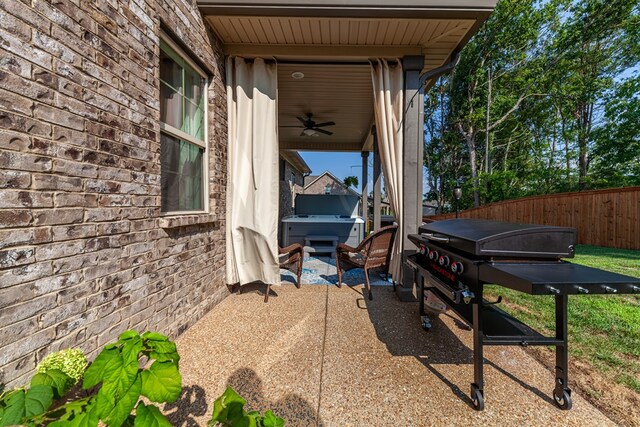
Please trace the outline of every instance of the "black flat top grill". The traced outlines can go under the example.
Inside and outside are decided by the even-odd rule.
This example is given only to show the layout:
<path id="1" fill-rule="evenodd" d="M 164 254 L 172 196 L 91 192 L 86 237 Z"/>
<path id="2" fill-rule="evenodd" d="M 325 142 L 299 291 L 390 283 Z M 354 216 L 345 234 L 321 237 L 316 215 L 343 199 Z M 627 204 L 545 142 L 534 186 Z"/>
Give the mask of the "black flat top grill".
<path id="1" fill-rule="evenodd" d="M 567 309 L 569 295 L 590 294 L 640 293 L 640 279 L 567 262 L 561 259 L 575 256 L 576 231 L 572 228 L 525 224 L 518 224 L 472 219 L 452 219 L 425 224 L 420 229 L 420 233 L 407 236 L 419 249 L 418 253 L 408 256 L 406 263 L 414 270 L 419 287 L 421 319 L 426 330 L 432 326 L 424 307 L 429 306 L 429 295 L 435 295 L 472 327 L 474 336 L 474 382 L 471 388 L 471 395 L 474 407 L 479 410 L 484 409 L 483 345 L 551 345 L 556 347 L 555 387 L 553 393 L 556 404 L 563 409 L 571 409 L 571 391 L 568 385 L 568 364 Z M 483 297 L 485 284 L 494 284 L 535 295 L 553 295 L 555 302 L 556 332 L 554 336 L 544 336 L 496 306 L 501 300 L 489 304 Z"/>
<path id="2" fill-rule="evenodd" d="M 427 239 L 444 244 L 450 249 L 464 252 L 475 257 L 544 258 L 573 257 L 575 248 L 576 233 L 574 228 L 524 224 L 519 224 L 473 219 L 452 219 L 430 223 L 420 227 L 420 233 Z"/>

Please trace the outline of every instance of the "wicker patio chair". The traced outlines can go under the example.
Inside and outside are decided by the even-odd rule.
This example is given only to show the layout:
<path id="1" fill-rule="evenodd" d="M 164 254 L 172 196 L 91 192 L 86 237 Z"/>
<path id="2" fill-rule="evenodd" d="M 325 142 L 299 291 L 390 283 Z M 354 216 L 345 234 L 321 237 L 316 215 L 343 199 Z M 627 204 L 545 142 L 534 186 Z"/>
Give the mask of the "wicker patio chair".
<path id="1" fill-rule="evenodd" d="M 304 251 L 302 245 L 296 243 L 283 248 L 279 248 L 279 264 L 280 268 L 288 270 L 296 274 L 296 287 L 300 288 L 301 283 L 300 283 L 302 271 L 302 266 L 304 255 Z M 269 291 L 270 285 L 265 296 L 265 302 L 268 302 Z"/>
<path id="2" fill-rule="evenodd" d="M 338 287 L 342 286 L 342 270 L 346 271 L 356 268 L 361 268 L 364 270 L 369 300 L 373 298 L 369 279 L 368 270 L 375 268 L 383 268 L 386 276 L 388 279 L 388 272 L 390 255 L 397 229 L 397 225 L 391 225 L 380 229 L 373 233 L 361 242 L 358 247 L 354 248 L 343 243 L 338 244 L 336 248 L 336 263 L 338 278 Z"/>

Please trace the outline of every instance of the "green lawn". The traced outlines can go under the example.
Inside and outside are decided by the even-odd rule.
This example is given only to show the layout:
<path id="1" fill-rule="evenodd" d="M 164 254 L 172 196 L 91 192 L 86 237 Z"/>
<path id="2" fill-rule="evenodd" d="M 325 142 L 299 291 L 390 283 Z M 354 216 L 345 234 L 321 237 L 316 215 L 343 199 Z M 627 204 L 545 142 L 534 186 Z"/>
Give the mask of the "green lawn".
<path id="1" fill-rule="evenodd" d="M 640 295 L 603 296 L 580 296 L 568 298 L 570 352 L 571 356 L 586 360 L 608 377 L 640 393 Z M 502 287 L 489 286 L 487 294 L 493 297 L 502 294 L 504 303 L 501 307 L 543 333 L 554 334 L 554 297 L 533 296 L 506 289 Z M 640 251 L 625 250 L 583 245 L 577 245 L 576 257 L 569 261 L 640 278 Z"/>

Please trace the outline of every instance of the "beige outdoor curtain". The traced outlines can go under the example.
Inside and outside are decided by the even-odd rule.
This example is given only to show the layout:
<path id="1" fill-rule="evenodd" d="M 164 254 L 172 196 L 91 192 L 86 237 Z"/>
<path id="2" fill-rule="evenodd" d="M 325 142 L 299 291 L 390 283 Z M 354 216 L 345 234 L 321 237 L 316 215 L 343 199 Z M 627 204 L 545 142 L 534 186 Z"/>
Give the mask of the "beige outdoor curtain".
<path id="1" fill-rule="evenodd" d="M 243 284 L 259 281 L 269 284 L 279 283 L 280 279 L 278 263 L 277 223 L 278 205 L 278 146 L 277 123 L 277 68 L 275 63 L 267 63 L 260 57 L 248 63 L 244 58 L 236 57 L 227 60 L 228 144 L 227 231 L 227 283 L 232 284 L 238 283 Z"/>
<path id="2" fill-rule="evenodd" d="M 403 136 L 402 127 L 404 102 L 403 97 L 403 71 L 399 60 L 391 65 L 384 59 L 379 59 L 371 62 L 372 79 L 374 92 L 374 100 L 375 122 L 379 148 L 383 169 L 385 186 L 391 207 L 394 213 L 398 228 L 392 252 L 389 272 L 393 275 L 393 280 L 397 282 L 401 276 L 402 265 L 401 248 L 404 234 L 402 221 L 403 195 L 402 183 L 403 177 Z"/>

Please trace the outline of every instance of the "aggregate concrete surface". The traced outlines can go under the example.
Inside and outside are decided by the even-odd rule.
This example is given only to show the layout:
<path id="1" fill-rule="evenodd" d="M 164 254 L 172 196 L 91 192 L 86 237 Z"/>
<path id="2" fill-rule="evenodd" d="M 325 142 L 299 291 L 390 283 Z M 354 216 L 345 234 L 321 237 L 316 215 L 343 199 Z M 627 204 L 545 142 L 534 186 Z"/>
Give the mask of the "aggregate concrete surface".
<path id="1" fill-rule="evenodd" d="M 552 402 L 553 374 L 518 347 L 485 347 L 485 410 L 479 413 L 473 409 L 468 395 L 473 376 L 472 353 L 472 333 L 456 317 L 445 314 L 434 320 L 432 331 L 426 332 L 421 328 L 417 303 L 401 303 L 389 286 L 375 286 L 373 302 L 362 297 L 363 286 L 304 285 L 299 290 L 289 283 L 274 287 L 268 303 L 263 303 L 264 286 L 249 287 L 240 294 L 231 295 L 177 339 L 184 392 L 178 402 L 164 406 L 172 424 L 179 426 L 204 426 L 211 415 L 212 403 L 229 385 L 248 401 L 246 409 L 263 411 L 271 409 L 291 426 L 398 426 L 475 425 L 606 426 L 615 424 L 602 413 L 574 392 L 572 411 L 562 411 Z"/>

